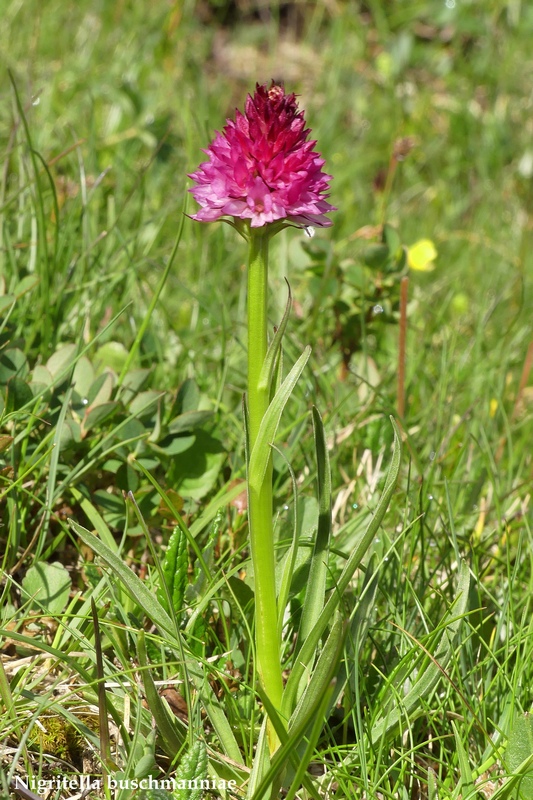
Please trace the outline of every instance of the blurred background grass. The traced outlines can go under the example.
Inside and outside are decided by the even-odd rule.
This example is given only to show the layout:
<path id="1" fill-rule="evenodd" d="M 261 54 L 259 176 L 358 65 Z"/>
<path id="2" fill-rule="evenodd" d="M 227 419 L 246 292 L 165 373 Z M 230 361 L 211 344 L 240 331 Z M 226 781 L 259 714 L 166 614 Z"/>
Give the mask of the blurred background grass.
<path id="1" fill-rule="evenodd" d="M 17 88 L 35 150 L 47 164 L 56 188 L 61 223 L 56 229 L 51 188 L 40 176 L 47 240 L 57 237 L 46 310 L 29 295 L 25 308 L 23 336 L 47 357 L 61 341 L 75 338 L 84 324 L 86 342 L 126 303 L 132 304 L 105 336 L 129 346 L 146 310 L 179 224 L 186 199 L 187 175 L 202 159 L 201 151 L 257 82 L 284 80 L 288 90 L 296 90 L 333 179 L 334 229 L 319 235 L 333 241 L 338 262 L 356 260 L 364 244 L 355 232 L 383 221 L 383 211 L 408 246 L 422 237 L 433 240 L 439 253 L 434 273 L 412 273 L 408 362 L 408 409 L 415 421 L 432 405 L 448 418 L 466 413 L 479 400 L 485 419 L 521 368 L 530 336 L 533 144 L 530 38 L 533 31 L 533 8 L 517 0 L 485 2 L 291 2 L 217 1 L 85 3 L 6 2 L 0 23 L 0 51 Z M 142 363 L 155 363 L 170 387 L 192 374 L 204 389 L 220 398 L 233 386 L 232 406 L 242 387 L 243 251 L 228 228 L 187 223 L 176 263 L 142 345 Z M 2 191 L 2 264 L 23 276 L 31 266 L 35 221 L 25 138 L 6 69 L 1 74 L 0 124 L 5 156 Z M 274 321 L 283 305 L 283 277 L 288 275 L 301 311 L 292 326 L 297 345 L 313 337 L 323 387 L 335 407 L 354 391 L 355 380 L 340 388 L 340 358 L 331 314 L 319 312 L 310 288 L 307 257 L 296 234 L 278 236 L 272 276 Z M 385 326 L 379 344 L 367 342 L 384 387 L 395 388 L 397 331 Z M 390 197 L 384 198 L 383 187 L 394 142 L 410 136 L 416 146 L 398 168 Z M 53 334 L 40 336 L 42 315 L 51 317 Z M 347 419 L 355 405 L 348 399 Z"/>
<path id="2" fill-rule="evenodd" d="M 297 92 L 334 179 L 335 238 L 341 241 L 363 225 L 379 221 L 379 190 L 395 139 L 414 135 L 417 145 L 398 173 L 387 217 L 399 226 L 405 243 L 428 235 L 439 249 L 439 270 L 430 276 L 433 314 L 454 288 L 466 294 L 461 300 L 468 308 L 490 293 L 497 298 L 500 313 L 515 317 L 531 242 L 531 177 L 533 173 L 531 73 L 533 68 L 528 45 L 533 27 L 533 9 L 521 2 L 330 2 L 268 3 L 240 2 L 76 3 L 5 2 L 0 35 L 1 60 L 11 69 L 27 114 L 34 147 L 51 166 L 63 202 L 72 201 L 82 168 L 92 211 L 84 245 L 91 249 L 82 275 L 86 280 L 112 247 L 108 241 L 96 239 L 119 215 L 112 235 L 123 240 L 111 263 L 106 263 L 106 298 L 110 273 L 119 298 L 127 281 L 133 282 L 142 298 L 142 282 L 152 280 L 156 258 L 168 250 L 182 210 L 187 171 L 193 170 L 202 157 L 201 150 L 257 81 L 280 79 Z M 213 226 L 208 229 L 190 225 L 167 300 L 173 319 L 180 296 L 178 319 L 188 324 L 194 303 L 190 295 L 213 269 L 229 291 L 238 283 L 232 234 Z M 1 76 L 3 137 L 10 159 L 18 157 L 9 147 L 13 116 L 12 94 L 5 69 Z M 132 276 L 126 268 L 133 252 L 142 254 Z M 210 320 L 215 312 L 213 302 L 203 297 Z M 496 338 L 501 332 L 502 316 L 493 319 Z M 203 247 L 206 258 L 192 257 Z M 61 157 L 78 141 L 82 145 Z"/>

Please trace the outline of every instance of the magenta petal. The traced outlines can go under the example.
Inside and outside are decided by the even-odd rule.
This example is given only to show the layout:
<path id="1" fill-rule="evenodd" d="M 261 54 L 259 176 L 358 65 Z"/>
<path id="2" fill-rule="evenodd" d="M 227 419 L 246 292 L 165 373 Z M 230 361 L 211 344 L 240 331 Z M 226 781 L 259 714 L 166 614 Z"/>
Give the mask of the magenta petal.
<path id="1" fill-rule="evenodd" d="M 303 112 L 299 111 L 295 94 L 285 94 L 283 87 L 272 82 L 270 87 L 257 84 L 254 94 L 247 97 L 244 114 L 236 112 L 235 121 L 228 119 L 222 133 L 217 131 L 214 139 L 205 151 L 208 157 L 189 177 L 197 184 L 189 190 L 201 208 L 192 218 L 201 221 L 211 221 L 227 215 L 249 221 L 252 228 L 261 227 L 283 219 L 297 225 L 324 227 L 332 224 L 324 214 L 337 209 L 326 201 L 331 176 L 323 172 L 324 161 L 314 149 L 316 142 L 309 139 L 310 131 L 306 126 Z"/>

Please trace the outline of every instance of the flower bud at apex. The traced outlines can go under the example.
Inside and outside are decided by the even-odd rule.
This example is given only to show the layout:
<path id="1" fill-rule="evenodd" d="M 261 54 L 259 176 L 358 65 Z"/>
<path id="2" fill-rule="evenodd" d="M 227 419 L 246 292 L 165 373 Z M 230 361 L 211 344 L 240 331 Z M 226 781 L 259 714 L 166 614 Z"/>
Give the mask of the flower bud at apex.
<path id="1" fill-rule="evenodd" d="M 316 142 L 309 139 L 310 130 L 306 126 L 303 112 L 299 111 L 295 93 L 286 94 L 283 86 L 272 81 L 270 88 L 257 84 L 254 94 L 247 97 L 244 114 L 237 110 L 234 120 L 228 120 L 221 134 L 217 131 L 214 139 L 205 151 L 208 157 L 190 177 L 196 184 L 190 190 L 201 209 L 191 217 L 196 220 L 206 222 L 222 219 L 231 222 L 243 234 L 243 221 L 247 227 L 257 228 L 277 223 L 276 231 L 285 224 L 300 227 L 327 227 L 332 223 L 324 214 L 336 210 L 327 200 L 331 176 L 323 172 L 324 161 L 314 149 Z"/>

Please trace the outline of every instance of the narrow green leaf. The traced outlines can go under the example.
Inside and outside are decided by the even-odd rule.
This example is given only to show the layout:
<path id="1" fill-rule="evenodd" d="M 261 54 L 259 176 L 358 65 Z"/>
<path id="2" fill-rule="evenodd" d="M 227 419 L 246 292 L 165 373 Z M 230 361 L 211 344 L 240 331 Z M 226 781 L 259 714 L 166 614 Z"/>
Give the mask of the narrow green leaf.
<path id="1" fill-rule="evenodd" d="M 188 657 L 180 633 L 173 624 L 168 615 L 142 582 L 112 553 L 109 559 L 109 550 L 94 537 L 82 528 L 83 536 L 79 532 L 80 526 L 76 525 L 75 528 L 82 539 L 100 554 L 118 575 L 125 587 L 141 606 L 145 612 L 161 629 L 169 634 L 169 643 L 177 648 L 186 674 L 197 691 L 210 722 L 227 756 L 239 764 L 243 763 L 242 755 L 223 708 L 207 678 L 203 662 Z M 99 548 L 94 547 L 95 543 Z"/>
<path id="2" fill-rule="evenodd" d="M 265 693 L 261 689 L 257 689 L 269 719 L 272 723 L 282 745 L 273 755 L 270 766 L 253 795 L 248 795 L 249 800 L 265 800 L 269 796 L 265 794 L 269 786 L 274 785 L 289 762 L 296 771 L 301 761 L 297 752 L 298 747 L 305 734 L 308 727 L 307 720 L 301 720 L 297 722 L 292 730 L 288 732 L 283 721 Z M 309 795 L 316 800 L 322 799 L 308 775 L 304 774 L 302 778 L 302 783 Z M 323 719 L 325 709 L 330 699 L 329 689 L 317 711 L 317 717 Z M 271 793 L 273 799 L 279 797 L 275 791 Z"/>
<path id="3" fill-rule="evenodd" d="M 284 357 L 283 348 L 280 346 L 278 350 L 278 357 L 275 359 L 273 372 L 270 380 L 269 395 L 269 403 L 270 403 L 278 391 L 283 380 L 284 368 Z"/>
<path id="4" fill-rule="evenodd" d="M 187 201 L 186 193 L 184 193 L 183 208 L 183 212 L 179 218 L 179 224 L 177 233 L 173 248 L 166 264 L 144 317 L 142 324 L 140 326 L 135 339 L 125 360 L 118 381 L 118 386 L 121 386 L 134 361 L 151 320 L 151 318 L 177 254 L 183 231 Z"/>
<path id="5" fill-rule="evenodd" d="M 225 753 L 228 757 L 238 764 L 244 764 L 242 755 L 229 722 L 224 712 L 223 706 L 217 698 L 212 687 L 207 680 L 202 663 L 187 659 L 185 665 L 186 672 L 191 679 L 198 693 L 205 711 Z"/>
<path id="6" fill-rule="evenodd" d="M 89 685 L 92 683 L 92 678 L 88 671 L 81 666 L 81 659 L 72 657 L 63 650 L 60 650 L 49 645 L 43 640 L 21 634 L 16 631 L 0 628 L 0 636 L 5 640 L 13 640 L 34 651 L 40 651 L 45 652 L 57 660 L 58 663 L 65 663 L 75 673 L 79 674 L 83 681 Z"/>
<path id="7" fill-rule="evenodd" d="M 303 644 L 285 688 L 282 708 L 285 714 L 291 715 L 299 684 L 304 672 L 314 655 L 317 646 L 323 634 L 354 574 L 378 530 L 386 511 L 395 488 L 399 472 L 401 457 L 401 440 L 398 427 L 391 416 L 394 433 L 393 453 L 383 492 L 375 512 L 367 528 L 360 536 L 339 578 L 335 589 L 329 598 L 314 627 Z"/>
<path id="8" fill-rule="evenodd" d="M 298 492 L 296 477 L 294 472 L 290 464 L 287 460 L 283 452 L 276 447 L 274 447 L 278 453 L 285 461 L 288 467 L 291 477 L 293 493 L 293 535 L 290 547 L 284 558 L 282 573 L 278 594 L 278 634 L 281 641 L 285 611 L 288 602 L 290 589 L 295 567 L 298 552 L 300 528 L 299 525 Z"/>
<path id="9" fill-rule="evenodd" d="M 454 734 L 456 747 L 458 758 L 461 781 L 460 779 L 461 786 L 460 790 L 463 798 L 470 796 L 474 797 L 476 790 L 474 783 L 472 772 L 467 753 L 461 740 L 456 724 L 452 720 L 452 726 Z"/>
<path id="10" fill-rule="evenodd" d="M 372 610 L 375 606 L 375 600 L 379 583 L 379 573 L 374 568 L 376 559 L 373 555 L 366 568 L 362 590 L 357 602 L 357 606 L 346 637 L 345 657 L 342 662 L 336 676 L 337 680 L 336 688 L 332 700 L 334 704 L 338 701 L 345 688 L 348 681 L 352 684 L 352 690 L 355 697 L 357 693 L 355 685 L 359 656 L 361 650 L 372 621 Z"/>
<path id="11" fill-rule="evenodd" d="M 86 515 L 94 527 L 100 538 L 107 547 L 118 554 L 118 547 L 114 538 L 109 528 L 103 518 L 94 506 L 91 501 L 84 496 L 81 491 L 72 486 L 71 492 L 74 498 L 80 505 Z"/>
<path id="12" fill-rule="evenodd" d="M 108 566 L 118 577 L 131 597 L 136 601 L 143 610 L 148 618 L 162 630 L 175 639 L 176 631 L 171 619 L 150 590 L 123 562 L 118 556 L 99 539 L 73 520 L 69 520 L 71 526 L 84 543 L 102 558 Z"/>
<path id="13" fill-rule="evenodd" d="M 111 756 L 109 726 L 108 719 L 107 698 L 104 681 L 105 681 L 101 641 L 101 635 L 97 610 L 95 602 L 93 597 L 91 597 L 91 611 L 93 622 L 95 644 L 96 672 L 98 680 L 97 692 L 98 696 L 99 727 L 100 745 L 100 751 L 103 764 L 109 768 L 111 764 Z"/>
<path id="14" fill-rule="evenodd" d="M 248 787 L 247 797 L 256 800 L 269 800 L 269 787 L 267 786 L 263 794 L 259 795 L 257 790 L 268 771 L 270 764 L 268 744 L 268 740 L 266 734 L 268 721 L 268 717 L 265 715 L 260 731 L 253 761 Z"/>
<path id="15" fill-rule="evenodd" d="M 9 718 L 12 732 L 18 741 L 20 735 L 19 730 L 24 727 L 24 721 L 18 716 L 11 689 L 10 682 L 5 670 L 2 659 L 0 659 L 0 698 L 1 702 L 0 706 L 2 715 L 5 719 Z M 27 751 L 25 750 L 24 756 L 27 757 Z"/>
<path id="16" fill-rule="evenodd" d="M 137 650 L 140 664 L 142 668 L 141 675 L 147 702 L 163 742 L 165 750 L 172 759 L 179 753 L 186 740 L 186 728 L 181 729 L 178 721 L 166 707 L 158 692 L 150 672 L 146 648 L 144 631 L 140 630 L 137 642 Z"/>
<path id="17" fill-rule="evenodd" d="M 325 432 L 321 417 L 317 408 L 313 407 L 312 412 L 316 454 L 319 510 L 317 531 L 303 608 L 298 638 L 298 652 L 315 625 L 324 606 L 325 589 L 328 570 L 328 556 L 332 522 L 331 511 L 331 477 Z"/>
<path id="18" fill-rule="evenodd" d="M 46 534 L 54 505 L 54 498 L 59 467 L 59 458 L 65 433 L 67 434 L 67 442 L 71 433 L 73 438 L 76 436 L 75 430 L 70 430 L 67 424 L 67 415 L 70 409 L 70 403 L 73 391 L 70 385 L 65 394 L 56 426 L 54 437 L 54 449 L 51 456 L 47 482 L 46 497 L 46 507 L 45 516 L 42 528 L 42 533 L 37 542 L 35 550 L 36 557 L 40 557 L 45 545 Z M 69 351 L 71 356 L 75 357 L 76 346 L 73 345 L 74 350 Z M 58 366 L 58 372 L 61 372 L 62 368 Z"/>
<path id="19" fill-rule="evenodd" d="M 176 642 L 178 649 L 182 654 L 185 673 L 192 682 L 200 698 L 205 711 L 226 755 L 238 764 L 243 764 L 243 758 L 229 722 L 220 703 L 207 679 L 203 663 L 192 659 L 185 654 L 178 632 L 173 634 L 170 642 Z M 159 606 L 161 613 L 165 613 Z M 151 618 L 156 621 L 153 615 Z"/>
<path id="20" fill-rule="evenodd" d="M 280 324 L 268 348 L 263 364 L 258 384 L 258 389 L 265 390 L 271 387 L 273 377 L 278 360 L 283 336 L 284 335 L 292 304 L 292 298 L 290 286 L 287 280 L 288 292 L 288 297 L 285 310 Z"/>
<path id="21" fill-rule="evenodd" d="M 242 406 L 244 429 L 245 464 L 249 464 L 250 448 L 250 440 L 249 429 L 250 425 L 249 418 L 249 411 L 248 398 L 246 393 L 244 393 L 242 399 Z"/>
<path id="22" fill-rule="evenodd" d="M 249 470 L 249 483 L 258 493 L 261 489 L 270 456 L 270 444 L 274 442 L 282 412 L 310 356 L 311 349 L 308 345 L 283 382 L 268 408 L 262 420 L 255 444 L 250 455 Z"/>
<path id="23" fill-rule="evenodd" d="M 309 724 L 313 718 L 327 688 L 336 673 L 341 655 L 346 631 L 341 613 L 337 612 L 329 635 L 315 667 L 312 671 L 311 677 L 289 722 L 289 731 L 296 725 L 304 725 L 305 721 Z"/>
<path id="24" fill-rule="evenodd" d="M 300 759 L 296 773 L 286 796 L 286 800 L 294 800 L 296 793 L 300 788 L 301 784 L 310 762 L 323 729 L 325 720 L 325 712 L 335 688 L 336 681 L 334 677 L 324 689 L 320 697 L 320 701 L 314 716 L 314 721 L 307 742 L 305 749 Z"/>
<path id="25" fill-rule="evenodd" d="M 468 565 L 463 561 L 460 568 L 455 602 L 452 609 L 448 612 L 447 616 L 451 621 L 447 624 L 445 619 L 442 624 L 444 628 L 440 641 L 427 667 L 423 670 L 403 699 L 401 706 L 396 702 L 393 703 L 389 713 L 385 715 L 373 726 L 371 734 L 372 741 L 376 742 L 387 732 L 393 728 L 408 714 L 419 705 L 422 697 L 426 697 L 436 685 L 452 655 L 455 639 L 468 605 L 468 595 L 470 580 L 470 573 Z"/>
<path id="26" fill-rule="evenodd" d="M 178 509 L 173 505 L 171 493 L 166 493 L 158 482 L 140 460 L 136 460 L 135 462 L 141 471 L 150 482 L 157 492 L 171 513 L 181 529 L 185 534 L 205 575 L 209 579 L 211 574 L 200 549 L 195 539 L 196 534 L 205 526 L 200 527 L 193 533 L 194 526 L 189 530 Z M 223 503 L 219 503 L 215 510 L 209 518 L 209 523 L 216 515 L 217 511 Z M 235 487 L 234 495 L 230 499 L 237 495 L 241 491 L 240 487 Z M 209 504 L 208 509 L 213 509 L 214 503 Z"/>

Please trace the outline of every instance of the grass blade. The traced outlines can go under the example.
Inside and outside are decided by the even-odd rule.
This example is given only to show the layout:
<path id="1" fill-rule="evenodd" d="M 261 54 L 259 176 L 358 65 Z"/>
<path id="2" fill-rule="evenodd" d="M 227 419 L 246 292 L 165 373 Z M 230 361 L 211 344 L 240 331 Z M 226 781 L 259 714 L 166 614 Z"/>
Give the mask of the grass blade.
<path id="1" fill-rule="evenodd" d="M 287 460 L 283 452 L 274 446 L 274 448 L 286 463 L 291 477 L 293 496 L 293 535 L 290 547 L 284 558 L 282 573 L 278 594 L 278 633 L 280 640 L 282 636 L 284 617 L 286 607 L 288 602 L 291 583 L 294 572 L 298 552 L 299 536 L 298 490 L 296 476 L 290 464 Z"/>
<path id="2" fill-rule="evenodd" d="M 263 793 L 259 795 L 258 788 L 267 773 L 270 765 L 269 752 L 267 736 L 267 727 L 268 717 L 265 716 L 260 732 L 255 752 L 253 764 L 249 782 L 247 796 L 256 800 L 268 800 L 267 796 Z"/>
<path id="3" fill-rule="evenodd" d="M 334 590 L 323 609 L 314 627 L 303 644 L 285 688 L 282 710 L 285 714 L 290 715 L 297 695 L 297 689 L 307 666 L 311 661 L 318 643 L 335 611 L 355 572 L 378 530 L 386 511 L 395 488 L 399 472 L 401 457 L 401 442 L 399 430 L 392 416 L 391 420 L 394 430 L 394 441 L 392 458 L 383 492 L 375 512 L 367 528 L 359 538 L 354 549 L 351 554 Z"/>
<path id="4" fill-rule="evenodd" d="M 185 192 L 184 201 L 183 212 L 180 217 L 180 222 L 174 245 L 148 308 L 124 364 L 118 379 L 118 386 L 121 386 L 140 347 L 142 339 L 145 335 L 155 308 L 165 284 L 172 266 L 174 262 L 182 236 L 184 224 L 187 196 Z"/>
<path id="5" fill-rule="evenodd" d="M 296 725 L 304 724 L 305 720 L 310 723 L 323 697 L 325 691 L 335 675 L 342 652 L 345 636 L 347 629 L 343 622 L 342 614 L 337 613 L 330 633 L 315 667 L 312 671 L 311 678 L 305 689 L 289 723 L 289 731 Z"/>
<path id="6" fill-rule="evenodd" d="M 476 795 L 476 789 L 475 787 L 471 768 L 466 751 L 463 745 L 455 723 L 452 719 L 452 726 L 454 734 L 459 765 L 460 777 L 460 787 L 458 786 L 456 790 L 459 795 L 459 789 L 463 798 Z"/>
<path id="7" fill-rule="evenodd" d="M 308 726 L 308 722 L 299 721 L 292 730 L 288 733 L 282 720 L 274 707 L 264 692 L 258 690 L 269 719 L 273 725 L 282 744 L 275 753 L 272 759 L 270 767 L 253 795 L 249 796 L 249 800 L 266 800 L 267 796 L 265 793 L 270 785 L 274 785 L 274 791 L 271 796 L 273 800 L 277 800 L 279 793 L 275 790 L 279 787 L 275 785 L 289 761 L 294 769 L 298 770 L 300 762 L 297 751 L 298 746 L 304 735 Z M 315 800 L 322 800 L 309 777 L 305 775 L 302 779 L 302 783 L 309 794 Z"/>
<path id="8" fill-rule="evenodd" d="M 321 417 L 317 408 L 313 407 L 312 411 L 316 453 L 319 511 L 317 533 L 310 568 L 298 638 L 298 651 L 314 627 L 324 606 L 324 600 L 328 567 L 328 556 L 332 522 L 331 513 L 331 475 L 325 433 Z"/>
<path id="9" fill-rule="evenodd" d="M 408 714 L 420 704 L 421 698 L 426 697 L 435 686 L 452 655 L 455 637 L 460 626 L 468 605 L 468 593 L 470 581 L 470 573 L 468 565 L 464 561 L 460 568 L 455 603 L 448 616 L 454 615 L 449 625 L 444 621 L 445 627 L 438 646 L 434 654 L 430 658 L 430 663 L 418 678 L 403 699 L 401 706 L 395 702 L 390 712 L 382 718 L 373 726 L 371 736 L 373 742 L 377 742 L 382 736 L 393 728 Z"/>
<path id="10" fill-rule="evenodd" d="M 111 761 L 111 755 L 106 693 L 104 684 L 105 678 L 103 664 L 100 629 L 96 605 L 93 598 L 91 598 L 91 610 L 94 628 L 95 645 L 96 667 L 98 682 L 97 690 L 98 694 L 99 727 L 101 758 L 104 769 L 108 769 Z"/>
<path id="11" fill-rule="evenodd" d="M 176 636 L 176 631 L 171 619 L 167 613 L 148 588 L 123 562 L 117 555 L 100 540 L 80 525 L 71 519 L 70 524 L 81 540 L 103 559 L 106 564 L 118 577 L 130 595 L 139 605 L 143 610 L 147 617 L 163 631 L 170 635 L 173 641 Z"/>
<path id="12" fill-rule="evenodd" d="M 289 283 L 287 281 L 288 291 L 288 297 L 285 310 L 279 326 L 269 346 L 262 368 L 258 385 L 259 389 L 270 389 L 277 362 L 282 340 L 290 313 L 292 302 L 292 297 Z"/>
<path id="13" fill-rule="evenodd" d="M 173 760 L 183 747 L 186 740 L 185 730 L 182 731 L 177 720 L 166 707 L 158 692 L 150 672 L 150 667 L 147 655 L 144 631 L 140 631 L 137 642 L 137 651 L 140 665 L 142 669 L 141 674 L 147 703 L 152 714 L 158 731 L 161 735 L 162 740 L 166 753 Z"/>
<path id="14" fill-rule="evenodd" d="M 322 693 L 313 724 L 304 752 L 299 762 L 299 765 L 286 797 L 286 800 L 294 800 L 296 793 L 300 788 L 303 779 L 313 755 L 324 725 L 324 721 L 325 713 L 335 689 L 336 680 L 332 679 L 329 684 Z"/>

